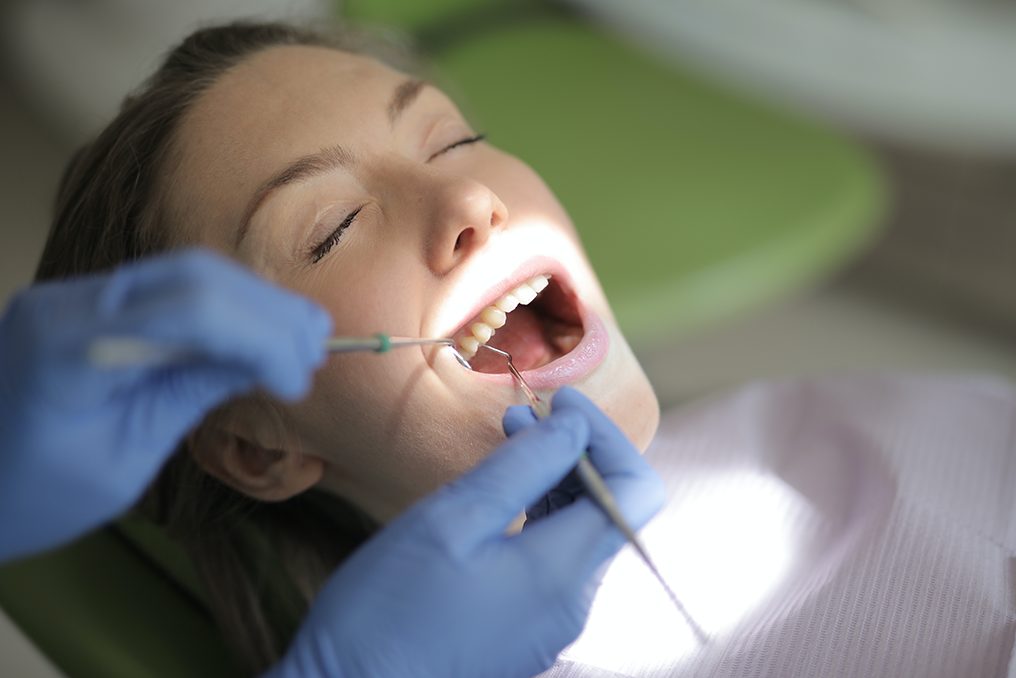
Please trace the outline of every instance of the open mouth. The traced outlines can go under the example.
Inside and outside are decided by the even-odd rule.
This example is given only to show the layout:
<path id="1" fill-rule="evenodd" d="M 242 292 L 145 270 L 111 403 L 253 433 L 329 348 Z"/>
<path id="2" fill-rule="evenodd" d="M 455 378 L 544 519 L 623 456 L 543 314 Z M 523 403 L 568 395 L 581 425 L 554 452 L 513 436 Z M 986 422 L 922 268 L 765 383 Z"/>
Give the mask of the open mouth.
<path id="1" fill-rule="evenodd" d="M 586 332 L 576 294 L 562 277 L 543 274 L 531 277 L 487 306 L 475 317 L 453 333 L 459 352 L 469 361 L 474 371 L 491 374 L 508 373 L 505 357 L 479 348 L 485 344 L 511 354 L 514 365 L 521 371 L 538 369 L 572 352 L 581 342 Z"/>

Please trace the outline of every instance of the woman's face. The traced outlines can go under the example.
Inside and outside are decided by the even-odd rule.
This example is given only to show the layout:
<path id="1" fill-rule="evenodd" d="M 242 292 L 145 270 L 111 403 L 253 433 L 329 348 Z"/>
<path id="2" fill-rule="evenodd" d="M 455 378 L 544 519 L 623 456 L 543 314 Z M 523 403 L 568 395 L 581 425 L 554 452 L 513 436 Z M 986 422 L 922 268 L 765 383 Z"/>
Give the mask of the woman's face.
<path id="1" fill-rule="evenodd" d="M 577 387 L 599 404 L 641 448 L 647 446 L 659 418 L 655 396 L 617 326 L 567 215 L 537 174 L 523 162 L 480 139 L 445 94 L 367 58 L 324 48 L 288 46 L 261 51 L 228 71 L 196 101 L 180 127 L 162 185 L 167 213 L 182 241 L 208 246 L 238 259 L 271 280 L 316 300 L 332 313 L 336 334 L 362 336 L 379 332 L 414 337 L 456 337 L 467 356 L 488 330 L 504 322 L 489 343 L 509 351 L 532 385 L 545 397 L 564 383 Z M 499 421 L 506 406 L 525 402 L 501 358 L 480 347 L 472 359 L 476 372 L 463 368 L 448 348 L 408 348 L 384 354 L 334 354 L 319 372 L 312 393 L 301 403 L 281 406 L 284 427 L 265 427 L 253 411 L 236 432 L 264 449 L 301 453 L 323 461 L 320 486 L 354 501 L 377 519 L 385 522 L 415 500 L 468 469 L 504 440 Z M 499 315 L 489 307 L 508 309 L 532 295 L 522 285 L 541 286 L 541 275 L 551 281 L 532 303 Z"/>

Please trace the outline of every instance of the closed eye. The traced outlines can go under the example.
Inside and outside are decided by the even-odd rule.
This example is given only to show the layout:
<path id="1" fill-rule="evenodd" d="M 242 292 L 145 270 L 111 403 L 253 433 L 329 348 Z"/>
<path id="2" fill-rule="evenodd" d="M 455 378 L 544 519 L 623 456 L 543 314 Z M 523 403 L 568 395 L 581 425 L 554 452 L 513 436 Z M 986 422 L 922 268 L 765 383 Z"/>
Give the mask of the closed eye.
<path id="1" fill-rule="evenodd" d="M 312 263 L 317 263 L 325 256 L 339 243 L 344 232 L 353 222 L 363 208 L 361 206 L 346 216 L 336 229 L 329 234 L 322 242 L 312 247 L 309 254 Z M 482 133 L 455 141 L 432 155 L 428 158 L 428 162 L 458 147 L 480 142 L 486 139 L 486 134 Z"/>
<path id="2" fill-rule="evenodd" d="M 363 208 L 362 205 L 347 215 L 335 230 L 330 233 L 325 240 L 313 247 L 309 253 L 312 263 L 316 263 L 322 259 L 334 246 L 338 244 L 343 234 Z"/>
<path id="3" fill-rule="evenodd" d="M 433 154 L 426 160 L 429 162 L 442 155 L 458 147 L 479 142 L 486 139 L 486 134 L 481 133 L 473 136 L 458 140 Z"/>

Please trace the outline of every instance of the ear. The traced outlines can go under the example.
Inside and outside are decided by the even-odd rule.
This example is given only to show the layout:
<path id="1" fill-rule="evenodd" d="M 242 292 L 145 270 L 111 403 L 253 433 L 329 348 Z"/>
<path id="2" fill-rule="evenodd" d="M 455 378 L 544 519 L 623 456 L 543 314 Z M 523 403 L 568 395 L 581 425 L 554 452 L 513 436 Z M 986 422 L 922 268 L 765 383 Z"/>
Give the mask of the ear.
<path id="1" fill-rule="evenodd" d="M 232 431 L 212 424 L 190 438 L 190 450 L 197 463 L 208 473 L 242 493 L 263 501 L 274 502 L 286 500 L 311 488 L 319 482 L 324 472 L 324 461 L 319 458 L 284 449 L 266 448 Z"/>

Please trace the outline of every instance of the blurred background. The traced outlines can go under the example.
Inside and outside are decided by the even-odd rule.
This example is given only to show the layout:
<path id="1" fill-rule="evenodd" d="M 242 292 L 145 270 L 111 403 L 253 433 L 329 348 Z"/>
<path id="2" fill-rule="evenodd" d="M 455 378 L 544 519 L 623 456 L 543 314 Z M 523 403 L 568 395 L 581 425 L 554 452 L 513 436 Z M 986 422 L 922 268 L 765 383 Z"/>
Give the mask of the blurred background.
<path id="1" fill-rule="evenodd" d="M 231 17 L 287 18 L 327 23 L 340 15 L 383 28 L 389 39 L 413 44 L 432 65 L 432 72 L 494 141 L 535 165 L 574 217 L 614 306 L 666 407 L 756 379 L 869 371 L 980 372 L 1016 378 L 1016 23 L 1016 6 L 1000 0 L 854 0 L 835 3 L 812 0 L 533 1 L 455 0 L 244 1 L 9 0 L 0 7 L 0 300 L 29 282 L 46 236 L 56 185 L 69 156 L 111 117 L 125 94 L 155 68 L 162 53 L 196 26 Z M 5 617 L 0 615 L 0 668 L 11 675 L 54 675 Z"/>

